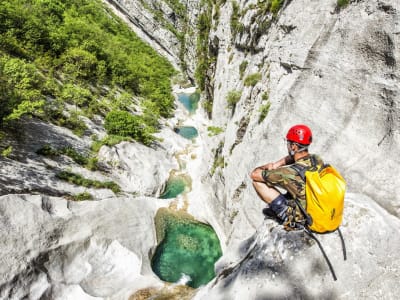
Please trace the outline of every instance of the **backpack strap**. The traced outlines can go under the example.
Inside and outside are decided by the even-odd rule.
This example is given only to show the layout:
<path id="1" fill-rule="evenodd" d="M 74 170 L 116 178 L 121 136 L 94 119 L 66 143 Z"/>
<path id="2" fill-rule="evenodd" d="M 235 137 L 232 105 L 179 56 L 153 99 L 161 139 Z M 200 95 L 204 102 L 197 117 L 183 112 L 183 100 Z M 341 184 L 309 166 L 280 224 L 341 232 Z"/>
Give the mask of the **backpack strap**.
<path id="1" fill-rule="evenodd" d="M 305 183 L 306 180 L 305 173 L 309 168 L 309 167 L 298 164 L 294 163 L 296 164 L 292 164 L 290 167 L 295 170 Z M 295 200 L 296 204 L 297 205 L 304 216 L 306 220 L 306 224 L 304 225 L 308 226 L 312 224 L 312 219 L 310 215 L 308 214 L 303 206 L 297 198 L 297 197 L 293 200 Z"/>
<path id="2" fill-rule="evenodd" d="M 305 173 L 308 169 L 308 167 L 297 164 L 294 164 L 290 166 L 291 168 L 295 170 L 305 183 L 306 178 L 305 177 Z"/>

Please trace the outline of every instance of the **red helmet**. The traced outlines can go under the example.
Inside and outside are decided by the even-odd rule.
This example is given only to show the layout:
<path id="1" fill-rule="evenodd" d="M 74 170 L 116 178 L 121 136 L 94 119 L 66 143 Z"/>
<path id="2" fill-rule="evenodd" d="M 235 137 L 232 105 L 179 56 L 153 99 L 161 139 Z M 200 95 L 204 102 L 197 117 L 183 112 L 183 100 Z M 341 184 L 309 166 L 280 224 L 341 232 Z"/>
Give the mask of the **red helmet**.
<path id="1" fill-rule="evenodd" d="M 305 125 L 301 124 L 299 124 L 290 128 L 285 138 L 289 141 L 297 143 L 304 145 L 308 145 L 311 144 L 312 140 L 312 133 L 310 129 L 310 128 Z"/>

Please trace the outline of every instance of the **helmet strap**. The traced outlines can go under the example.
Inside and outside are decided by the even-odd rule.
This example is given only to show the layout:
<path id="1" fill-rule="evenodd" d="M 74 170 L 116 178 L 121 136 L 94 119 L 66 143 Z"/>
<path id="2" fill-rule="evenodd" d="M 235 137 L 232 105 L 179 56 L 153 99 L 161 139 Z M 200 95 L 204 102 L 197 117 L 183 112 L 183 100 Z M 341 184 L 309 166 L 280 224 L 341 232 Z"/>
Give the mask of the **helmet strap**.
<path id="1" fill-rule="evenodd" d="M 297 153 L 305 151 L 308 151 L 308 144 L 307 146 L 301 145 L 297 143 L 293 143 L 295 144 L 300 148 L 297 150 L 289 150 L 289 156 L 292 157 Z"/>
<path id="2" fill-rule="evenodd" d="M 303 152 L 304 151 L 308 151 L 308 146 L 302 146 L 304 147 L 300 148 L 296 151 L 294 151 L 294 153 Z"/>

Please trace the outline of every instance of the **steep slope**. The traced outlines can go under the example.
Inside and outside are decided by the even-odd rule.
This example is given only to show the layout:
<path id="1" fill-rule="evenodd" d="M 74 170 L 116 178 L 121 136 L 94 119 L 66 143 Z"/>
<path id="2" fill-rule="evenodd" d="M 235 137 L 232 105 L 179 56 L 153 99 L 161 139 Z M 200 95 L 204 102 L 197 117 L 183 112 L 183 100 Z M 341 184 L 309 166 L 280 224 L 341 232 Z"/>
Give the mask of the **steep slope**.
<path id="1" fill-rule="evenodd" d="M 240 243 L 239 247 L 231 249 L 216 265 L 219 276 L 196 294 L 195 299 L 358 299 L 363 298 L 372 299 L 377 298 L 396 299 L 397 290 L 392 288 L 398 282 L 400 266 L 397 256 L 400 222 L 397 218 L 390 216 L 370 199 L 359 194 L 349 194 L 347 198 L 346 213 L 347 219 L 342 226 L 342 230 L 347 248 L 347 260 L 344 261 L 338 233 L 318 236 L 332 264 L 338 280 L 334 281 L 322 254 L 314 241 L 310 240 L 304 232 L 298 231 L 286 232 L 272 220 L 265 220 L 250 238 Z M 387 234 L 393 238 L 387 240 Z"/>
<path id="2" fill-rule="evenodd" d="M 349 5 L 339 8 L 336 1 L 272 1 L 281 5 L 280 9 L 269 6 L 270 1 L 236 1 L 187 1 L 187 16 L 199 16 L 199 3 L 205 6 L 214 3 L 212 14 L 203 18 L 211 23 L 204 28 L 210 28 L 206 50 L 212 57 L 208 61 L 202 103 L 212 103 L 212 111 L 204 111 L 190 120 L 199 130 L 201 139 L 195 150 L 198 159 L 188 160 L 187 168 L 196 168 L 188 209 L 195 217 L 211 224 L 219 235 L 224 253 L 216 268 L 217 278 L 197 292 L 195 299 L 347 298 L 395 298 L 400 266 L 398 261 L 400 200 L 396 187 L 399 168 L 399 66 L 400 5 L 395 1 L 351 1 Z M 117 198 L 110 189 L 89 189 L 97 201 L 78 203 L 41 195 L 5 195 L 0 198 L 2 231 L 7 234 L 0 249 L 4 263 L 1 268 L 0 297 L 15 299 L 29 298 L 74 299 L 125 299 L 140 288 L 159 288 L 163 285 L 150 270 L 149 261 L 155 243 L 153 217 L 157 209 L 171 203 L 144 196 L 159 194 L 170 170 L 176 166 L 175 154 L 187 145 L 169 129 L 179 118 L 166 121 L 160 137 L 166 140 L 153 149 L 132 142 L 102 148 L 101 157 L 108 167 L 107 174 L 85 171 L 68 158 L 42 158 L 33 152 L 45 142 L 67 144 L 87 152 L 90 140 L 78 139 L 69 131 L 33 120 L 24 124 L 35 133 L 18 143 L 18 160 L 2 159 L 1 186 L 3 193 L 37 193 L 55 196 L 80 193 L 88 189 L 55 180 L 52 170 L 65 167 L 85 172 L 93 179 L 104 180 L 111 178 L 120 184 L 124 194 Z M 295 123 L 307 123 L 315 133 L 311 152 L 319 153 L 342 172 L 348 183 L 343 229 L 348 251 L 348 261 L 343 263 L 339 240 L 335 234 L 319 237 L 340 279 L 335 284 L 317 246 L 300 232 L 286 232 L 272 220 L 265 220 L 261 212 L 264 205 L 253 190 L 248 174 L 255 166 L 278 159 L 287 153 L 282 140 L 288 128 Z M 187 32 L 182 21 L 174 19 L 170 1 L 107 1 L 123 5 L 124 18 L 177 67 L 186 59 L 188 76 L 193 78 L 195 64 L 196 18 L 189 18 Z M 167 29 L 171 24 L 186 33 L 185 42 Z M 152 14 L 159 8 L 165 15 L 160 23 Z M 103 135 L 105 130 L 92 123 L 89 129 Z M 217 129 L 215 135 L 206 129 L 210 125 Z"/>
<path id="3" fill-rule="evenodd" d="M 379 2 L 367 1 L 355 2 L 338 11 L 335 0 L 324 3 L 298 1 L 286 2 L 286 6 L 275 16 L 267 29 L 263 29 L 257 36 L 257 43 L 249 41 L 255 38 L 252 28 L 258 27 L 253 23 L 258 12 L 250 2 L 238 2 L 242 13 L 243 32 L 233 35 L 230 27 L 232 15 L 231 3 L 226 3 L 220 10 L 221 14 L 210 41 L 217 41 L 218 52 L 213 79 L 213 105 L 212 120 L 214 124 L 226 129 L 225 133 L 212 143 L 209 151 L 217 149 L 219 144 L 223 146 L 218 153 L 225 163 L 210 179 L 210 184 L 220 180 L 225 183 L 216 185 L 217 199 L 227 215 L 238 210 L 236 221 L 232 224 L 225 223 L 228 232 L 245 227 L 252 228 L 261 221 L 259 210 L 262 205 L 252 188 L 248 175 L 253 168 L 269 161 L 274 161 L 287 154 L 282 140 L 290 126 L 296 123 L 307 123 L 312 129 L 315 137 L 310 151 L 321 154 L 326 161 L 335 165 L 343 174 L 348 183 L 349 191 L 368 195 L 393 215 L 400 216 L 396 176 L 399 166 L 399 159 L 396 154 L 399 150 L 399 72 L 398 61 L 400 57 L 399 44 L 399 7 L 396 1 Z M 232 109 L 228 108 L 227 100 L 232 91 L 237 91 L 240 96 Z M 268 111 L 266 118 L 260 118 L 262 108 Z M 249 84 L 249 75 L 257 77 L 253 83 Z"/>
<path id="4" fill-rule="evenodd" d="M 301 246 L 300 254 L 289 253 L 281 264 L 268 257 L 272 253 L 283 251 L 281 245 L 291 241 L 291 236 L 269 234 L 271 227 L 264 225 L 261 210 L 265 206 L 255 193 L 248 175 L 256 166 L 279 159 L 287 153 L 282 140 L 291 125 L 304 122 L 312 128 L 315 137 L 310 152 L 317 153 L 341 171 L 348 183 L 344 221 L 350 251 L 354 254 L 349 273 L 345 273 L 346 263 L 341 264 L 338 242 L 333 247 L 331 237 L 321 237 L 323 244 L 327 245 L 344 278 L 332 289 L 328 269 L 324 267 L 321 274 L 316 267 L 310 271 L 323 288 L 332 291 L 329 297 L 350 299 L 381 294 L 393 299 L 390 287 L 399 275 L 399 266 L 395 261 L 395 249 L 398 245 L 397 236 L 400 199 L 397 190 L 400 161 L 396 153 L 400 151 L 399 68 L 400 5 L 395 1 L 352 1 L 349 5 L 339 8 L 336 1 L 320 2 L 319 1 L 284 1 L 280 12 L 268 14 L 260 2 L 250 1 L 227 2 L 221 6 L 219 19 L 214 24 L 209 43 L 217 54 L 208 79 L 212 102 L 212 123 L 225 129 L 225 133 L 208 139 L 210 165 L 208 169 L 208 179 L 204 185 L 214 187 L 209 193 L 209 205 L 216 215 L 215 219 L 224 231 L 223 239 L 227 249 L 218 269 L 219 277 L 199 294 L 198 298 L 224 299 L 227 292 L 229 299 L 255 299 L 295 297 L 296 292 L 300 292 L 299 298 L 321 298 L 313 283 L 301 278 L 285 292 L 281 290 L 266 292 L 285 281 L 287 275 L 299 271 L 291 262 L 291 254 L 298 261 L 307 247 Z M 368 245 L 373 262 L 380 261 L 378 265 L 357 261 L 357 257 L 366 257 L 361 245 Z M 382 280 L 382 288 L 377 291 L 374 284 L 363 285 L 371 280 L 370 271 Z M 254 251 L 246 252 L 249 242 L 242 242 L 256 231 L 252 238 Z M 381 228 L 370 236 L 366 233 L 377 227 Z M 379 241 L 376 245 L 368 244 L 372 237 Z M 384 217 L 377 218 L 375 210 Z M 362 230 L 356 230 L 361 225 L 366 227 Z M 319 251 L 314 243 L 313 251 Z M 379 218 L 380 224 L 373 223 Z M 369 204 L 359 206 L 364 201 Z M 307 276 L 305 272 L 298 276 Z"/>

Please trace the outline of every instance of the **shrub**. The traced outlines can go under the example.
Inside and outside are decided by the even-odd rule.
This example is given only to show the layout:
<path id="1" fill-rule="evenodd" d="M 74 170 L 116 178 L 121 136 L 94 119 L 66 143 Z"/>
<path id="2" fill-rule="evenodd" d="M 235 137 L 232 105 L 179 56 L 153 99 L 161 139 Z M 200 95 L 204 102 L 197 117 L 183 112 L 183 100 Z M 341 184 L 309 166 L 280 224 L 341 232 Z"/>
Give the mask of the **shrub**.
<path id="1" fill-rule="evenodd" d="M 62 70 L 67 74 L 73 78 L 88 79 L 92 78 L 96 75 L 97 69 L 97 60 L 95 55 L 85 50 L 78 48 L 70 48 L 61 56 L 60 61 L 61 59 Z"/>
<path id="2" fill-rule="evenodd" d="M 248 61 L 244 60 L 246 61 L 244 61 L 240 64 L 239 69 L 240 79 L 242 79 L 245 71 L 248 65 Z"/>
<path id="3" fill-rule="evenodd" d="M 350 0 L 337 0 L 337 4 L 338 8 L 341 8 L 347 6 L 349 4 Z"/>
<path id="4" fill-rule="evenodd" d="M 229 108 L 233 108 L 235 107 L 237 102 L 240 100 L 241 96 L 241 92 L 239 91 L 230 91 L 227 96 L 227 100 L 228 106 Z"/>
<path id="5" fill-rule="evenodd" d="M 239 20 L 241 16 L 239 4 L 235 1 L 232 1 L 232 12 L 230 22 L 230 26 L 232 34 L 233 37 L 234 35 L 234 38 L 239 31 L 240 31 L 240 27 L 244 25 L 239 21 Z"/>
<path id="6" fill-rule="evenodd" d="M 105 129 L 107 130 L 108 134 L 126 137 L 131 137 L 136 140 L 146 145 L 150 144 L 156 139 L 149 133 L 149 129 L 145 125 L 142 119 L 138 116 L 133 115 L 128 112 L 124 111 L 112 111 L 107 114 L 105 121 Z"/>
<path id="7" fill-rule="evenodd" d="M 112 189 L 111 190 L 115 193 L 119 193 L 121 190 L 119 186 L 119 185 L 114 182 L 110 181 L 100 182 L 102 181 L 93 180 L 85 178 L 79 174 L 76 174 L 71 172 L 65 171 L 60 171 L 56 176 L 60 179 L 76 185 L 87 187 Z"/>
<path id="8" fill-rule="evenodd" d="M 262 77 L 261 73 L 254 73 L 246 77 L 246 79 L 244 81 L 244 85 L 247 86 L 254 86 L 260 81 Z"/>
<path id="9" fill-rule="evenodd" d="M 208 128 L 207 126 L 208 133 L 209 131 L 208 136 L 214 136 L 219 134 L 223 132 L 224 130 L 223 128 L 214 126 L 209 126 Z"/>
<path id="10" fill-rule="evenodd" d="M 280 9 L 283 3 L 283 0 L 272 0 L 271 4 L 270 11 L 272 14 L 276 15 Z"/>
<path id="11" fill-rule="evenodd" d="M 260 123 L 264 120 L 268 113 L 270 108 L 271 103 L 268 100 L 266 103 L 261 106 L 259 110 L 260 114 L 258 121 L 258 123 Z"/>
<path id="12" fill-rule="evenodd" d="M 211 115 L 212 111 L 213 103 L 212 101 L 206 100 L 205 102 L 204 100 L 201 104 L 204 110 L 210 115 Z"/>
<path id="13" fill-rule="evenodd" d="M 85 123 L 80 117 L 80 115 L 76 112 L 71 112 L 70 116 L 67 118 L 62 118 L 62 117 L 57 121 L 58 125 L 63 126 L 67 128 L 72 130 L 75 135 L 82 137 L 85 131 L 86 131 L 87 127 Z"/>
<path id="14" fill-rule="evenodd" d="M 76 201 L 92 200 L 93 198 L 93 196 L 88 192 L 85 192 L 81 193 L 74 195 L 71 196 L 71 200 Z"/>
<path id="15" fill-rule="evenodd" d="M 8 120 L 13 120 L 18 119 L 25 114 L 34 115 L 42 112 L 42 108 L 44 104 L 44 98 L 41 92 L 43 81 L 35 65 L 27 62 L 22 59 L 9 57 L 0 52 L 0 124 L 7 119 Z M 0 34 L 0 39 L 2 38 Z"/>
<path id="16" fill-rule="evenodd" d="M 94 140 L 91 146 L 91 150 L 97 153 L 103 145 L 107 145 L 107 146 L 111 147 L 123 141 L 130 141 L 133 139 L 129 137 L 118 136 L 114 135 L 108 135 L 102 140 Z"/>
<path id="17" fill-rule="evenodd" d="M 80 165 L 85 167 L 88 169 L 93 171 L 98 169 L 98 159 L 95 157 L 81 154 L 73 148 L 69 146 L 58 149 L 53 148 L 50 144 L 46 144 L 35 152 L 37 153 L 37 154 L 49 157 L 59 156 L 61 155 L 65 155 L 69 157 L 75 162 Z"/>
<path id="18" fill-rule="evenodd" d="M 0 27 L 0 124 L 12 113 L 11 119 L 18 119 L 23 115 L 41 115 L 42 106 L 47 120 L 58 122 L 53 113 L 62 118 L 58 108 L 54 111 L 53 102 L 60 101 L 64 111 L 64 102 L 67 101 L 88 109 L 88 114 L 100 113 L 104 116 L 111 108 L 106 110 L 95 103 L 102 91 L 100 85 L 105 85 L 111 89 L 123 89 L 139 99 L 148 99 L 160 107 L 160 116 L 165 117 L 172 115 L 174 106 L 170 78 L 175 72 L 171 64 L 133 33 L 102 1 L 80 0 L 34 0 L 1 0 Z M 185 6 L 178 0 L 168 0 L 177 14 L 184 14 Z M 90 90 L 74 90 L 73 85 L 84 87 L 90 86 Z M 120 99 L 119 109 L 126 109 L 124 99 Z M 205 50 L 208 45 L 208 37 L 203 42 Z M 62 120 L 59 125 L 65 124 L 66 120 Z M 65 87 L 65 82 L 72 85 Z"/>
<path id="19" fill-rule="evenodd" d="M 65 84 L 62 88 L 62 90 L 60 94 L 60 100 L 62 100 L 68 103 L 74 104 L 78 107 L 83 107 L 88 105 L 92 97 L 92 96 L 91 92 L 87 89 L 78 85 L 72 84 Z"/>
<path id="20" fill-rule="evenodd" d="M 13 147 L 12 146 L 8 146 L 8 147 L 4 149 L 1 153 L 1 156 L 4 157 L 9 157 L 9 154 L 10 156 L 13 150 Z"/>

